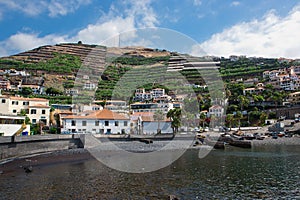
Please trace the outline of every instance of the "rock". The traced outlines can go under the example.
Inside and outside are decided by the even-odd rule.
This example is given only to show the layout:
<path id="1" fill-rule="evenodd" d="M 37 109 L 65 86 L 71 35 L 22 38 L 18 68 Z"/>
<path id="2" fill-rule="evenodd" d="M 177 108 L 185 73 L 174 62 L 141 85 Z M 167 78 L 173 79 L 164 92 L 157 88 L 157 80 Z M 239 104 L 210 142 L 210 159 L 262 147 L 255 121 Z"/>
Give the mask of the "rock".
<path id="1" fill-rule="evenodd" d="M 179 200 L 179 198 L 174 195 L 169 195 L 169 200 Z"/>
<path id="2" fill-rule="evenodd" d="M 26 174 L 27 173 L 31 173 L 33 170 L 32 166 L 25 166 L 27 167 L 23 167 L 23 168 Z"/>

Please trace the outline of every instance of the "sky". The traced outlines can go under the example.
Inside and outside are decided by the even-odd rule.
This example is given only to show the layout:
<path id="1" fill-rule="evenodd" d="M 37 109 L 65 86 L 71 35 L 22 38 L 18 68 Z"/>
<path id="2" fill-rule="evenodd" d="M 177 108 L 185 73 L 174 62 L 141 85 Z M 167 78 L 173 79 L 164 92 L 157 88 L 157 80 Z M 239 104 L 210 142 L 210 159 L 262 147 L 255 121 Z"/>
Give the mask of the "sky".
<path id="1" fill-rule="evenodd" d="M 80 41 L 87 44 L 103 44 L 116 47 L 120 42 L 111 42 L 105 43 L 111 36 L 115 39 L 118 34 L 122 36 L 123 45 L 129 45 L 133 44 L 155 48 L 155 46 L 169 50 L 175 50 L 180 52 L 180 47 L 185 52 L 197 55 L 200 52 L 210 55 L 227 57 L 231 55 L 241 55 L 261 57 L 271 57 L 300 58 L 300 2 L 293 0 L 67 0 L 0 0 L 0 56 L 12 55 L 44 45 L 50 45 L 69 42 L 76 43 Z M 153 38 L 157 33 L 160 38 L 155 44 L 150 42 L 149 38 Z M 139 37 L 141 32 L 144 37 Z M 135 37 L 135 43 L 132 42 Z M 164 40 L 166 44 L 162 44 Z"/>

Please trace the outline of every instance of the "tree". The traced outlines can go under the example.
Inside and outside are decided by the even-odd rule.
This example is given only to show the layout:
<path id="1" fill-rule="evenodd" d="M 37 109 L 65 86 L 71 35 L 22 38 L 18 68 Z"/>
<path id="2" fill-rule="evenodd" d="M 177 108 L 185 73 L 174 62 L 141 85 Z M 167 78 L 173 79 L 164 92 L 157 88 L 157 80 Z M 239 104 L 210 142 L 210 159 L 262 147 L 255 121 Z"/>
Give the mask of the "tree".
<path id="1" fill-rule="evenodd" d="M 248 98 L 246 96 L 242 95 L 238 96 L 238 97 L 240 105 L 241 113 L 246 105 L 247 107 L 249 103 L 249 102 Z"/>
<path id="2" fill-rule="evenodd" d="M 234 115 L 232 114 L 227 114 L 226 116 L 226 120 L 229 125 L 229 126 L 231 132 L 232 124 L 233 120 L 234 122 Z"/>
<path id="3" fill-rule="evenodd" d="M 204 125 L 206 118 L 206 114 L 204 112 L 200 112 L 200 122 L 202 122 L 202 127 L 204 131 Z"/>
<path id="4" fill-rule="evenodd" d="M 203 99 L 203 98 L 201 94 L 198 94 L 197 96 L 197 100 L 199 108 L 200 113 L 202 109 Z"/>
<path id="5" fill-rule="evenodd" d="M 237 110 L 235 117 L 238 121 L 238 126 L 240 131 L 241 124 L 241 120 L 243 117 L 242 112 L 238 111 Z"/>
<path id="6" fill-rule="evenodd" d="M 265 120 L 267 119 L 267 114 L 264 112 L 262 112 L 260 116 L 260 124 L 263 125 L 265 124 Z"/>
<path id="7" fill-rule="evenodd" d="M 20 90 L 20 94 L 26 97 L 33 94 L 33 90 L 29 87 L 23 87 L 21 91 Z"/>
<path id="8" fill-rule="evenodd" d="M 161 132 L 160 127 L 160 121 L 164 119 L 164 114 L 161 110 L 157 110 L 155 111 L 153 116 L 154 120 L 158 122 L 157 133 L 158 134 L 162 133 Z"/>
<path id="9" fill-rule="evenodd" d="M 56 88 L 50 87 L 46 89 L 46 94 L 51 95 L 62 95 L 63 93 L 63 92 Z"/>
<path id="10" fill-rule="evenodd" d="M 169 118 L 172 120 L 171 124 L 173 131 L 174 136 L 178 131 L 178 129 L 181 125 L 181 109 L 179 108 L 174 108 L 176 109 L 172 109 L 168 111 L 167 116 Z"/>

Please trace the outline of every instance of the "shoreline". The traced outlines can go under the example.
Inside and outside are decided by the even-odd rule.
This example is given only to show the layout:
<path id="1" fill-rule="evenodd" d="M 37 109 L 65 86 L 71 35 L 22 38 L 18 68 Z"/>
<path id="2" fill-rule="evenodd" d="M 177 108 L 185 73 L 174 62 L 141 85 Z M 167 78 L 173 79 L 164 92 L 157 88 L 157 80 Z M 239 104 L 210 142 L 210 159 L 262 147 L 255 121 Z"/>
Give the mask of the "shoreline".
<path id="1" fill-rule="evenodd" d="M 33 170 L 53 165 L 69 163 L 79 163 L 91 160 L 96 160 L 90 152 L 86 149 L 82 148 L 76 149 L 69 149 L 53 151 L 35 154 L 31 154 L 18 157 L 4 159 L 0 161 L 0 177 L 4 177 L 15 176 L 15 174 L 25 174 L 24 167 L 32 166 Z M 163 147 L 171 141 L 156 141 L 152 144 L 146 144 L 142 142 L 136 141 L 119 141 L 114 144 L 120 148 L 126 151 L 131 150 L 131 152 L 148 153 L 146 152 L 158 150 Z M 267 138 L 263 140 L 251 140 L 252 148 L 260 152 L 260 147 L 262 148 L 261 151 L 264 151 L 264 147 L 293 146 L 300 146 L 300 137 L 293 137 L 291 138 L 279 138 L 277 139 Z M 182 150 L 184 146 L 184 141 L 177 140 L 171 144 L 171 148 L 165 150 L 170 151 Z M 185 149 L 188 150 L 199 150 L 202 148 L 208 150 L 212 149 L 206 149 L 212 146 L 205 145 L 200 145 L 194 146 L 192 145 Z M 103 145 L 108 144 L 106 150 L 104 147 L 103 153 L 109 156 L 112 152 L 116 153 L 117 151 L 109 149 L 111 144 L 104 142 Z M 226 149 L 232 148 L 236 150 L 240 147 L 231 147 Z M 226 151 L 222 150 L 216 150 L 219 151 L 223 151 L 226 155 Z"/>

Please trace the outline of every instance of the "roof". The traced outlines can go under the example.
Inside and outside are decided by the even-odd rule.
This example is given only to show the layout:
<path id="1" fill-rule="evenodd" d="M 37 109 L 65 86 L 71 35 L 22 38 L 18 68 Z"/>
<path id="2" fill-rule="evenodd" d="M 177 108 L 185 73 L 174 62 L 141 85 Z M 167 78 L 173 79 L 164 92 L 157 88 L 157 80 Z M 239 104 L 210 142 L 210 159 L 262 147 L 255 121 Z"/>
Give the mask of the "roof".
<path id="1" fill-rule="evenodd" d="M 210 109 L 221 109 L 224 108 L 218 105 L 214 105 L 209 108 Z"/>
<path id="2" fill-rule="evenodd" d="M 145 122 L 156 122 L 158 121 L 154 119 L 153 116 L 141 116 L 142 121 Z M 166 118 L 166 117 L 162 120 L 159 121 L 162 122 L 170 122 L 171 121 L 170 118 Z"/>
<path id="3" fill-rule="evenodd" d="M 45 105 L 41 104 L 37 104 L 35 105 L 30 105 L 29 108 L 50 108 L 50 106 Z"/>
<path id="4" fill-rule="evenodd" d="M 129 118 L 128 118 L 124 115 L 116 113 L 107 109 L 103 109 L 89 114 L 85 116 L 72 115 L 70 116 L 64 117 L 64 119 L 94 119 L 111 120 L 129 120 Z"/>
<path id="5" fill-rule="evenodd" d="M 1 96 L 0 97 L 5 98 L 10 98 L 11 100 L 15 100 L 30 101 L 39 101 L 48 102 L 49 100 L 41 98 L 27 98 L 23 97 L 9 96 L 3 96 L 5 95 Z"/>

